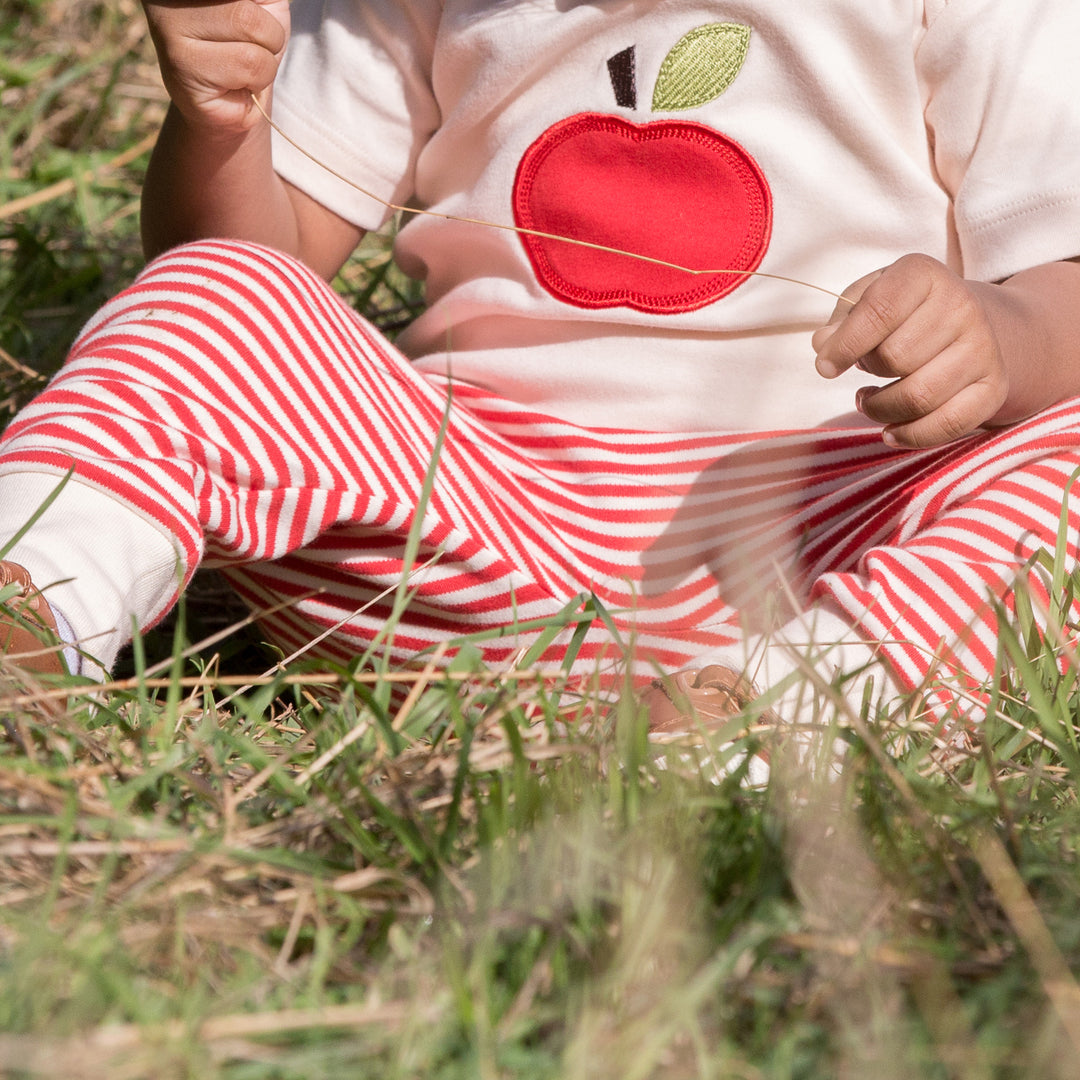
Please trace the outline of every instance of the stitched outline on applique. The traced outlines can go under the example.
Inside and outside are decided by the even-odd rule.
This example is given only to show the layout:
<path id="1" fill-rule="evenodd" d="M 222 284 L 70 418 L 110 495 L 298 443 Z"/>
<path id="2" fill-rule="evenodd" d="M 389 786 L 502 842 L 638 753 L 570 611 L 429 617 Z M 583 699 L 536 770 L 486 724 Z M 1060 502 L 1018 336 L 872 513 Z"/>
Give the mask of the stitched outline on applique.
<path id="1" fill-rule="evenodd" d="M 736 78 L 746 58 L 752 29 L 744 24 L 727 22 L 704 25 L 688 32 L 673 46 L 662 63 L 654 89 L 652 107 L 653 111 L 680 111 L 701 106 L 722 95 Z"/>
<path id="2" fill-rule="evenodd" d="M 753 157 L 741 145 L 711 128 L 690 120 L 661 120 L 639 125 L 615 115 L 584 112 L 557 122 L 540 135 L 526 151 L 519 164 L 513 188 L 513 216 L 518 227 L 562 234 L 599 243 L 610 242 L 603 232 L 587 236 L 565 231 L 565 225 L 552 229 L 546 217 L 537 218 L 533 196 L 537 179 L 549 158 L 576 137 L 600 132 L 639 144 L 672 139 L 696 149 L 699 162 L 715 161 L 717 179 L 738 184 L 746 203 L 731 221 L 732 227 L 742 229 L 742 243 L 733 251 L 727 251 L 721 261 L 704 265 L 732 272 L 686 277 L 687 288 L 663 292 L 646 292 L 632 285 L 601 289 L 592 283 L 588 263 L 606 267 L 614 256 L 575 247 L 575 281 L 562 272 L 551 257 L 560 241 L 518 234 L 541 285 L 556 298 L 579 307 L 594 309 L 622 306 L 653 314 L 677 314 L 702 308 L 735 290 L 760 265 L 771 239 L 772 197 L 766 179 Z M 601 213 L 636 221 L 633 213 L 619 202 L 618 179 L 613 177 Z M 561 175 L 553 179 L 547 176 L 547 193 L 565 191 L 570 206 L 579 195 L 577 184 Z M 651 220 L 665 207 L 652 207 L 643 217 L 643 238 L 660 236 L 666 225 Z M 671 243 L 656 245 L 667 261 L 677 262 Z M 632 241 L 621 240 L 610 245 L 633 251 Z M 592 157 L 593 178 L 604 173 Z M 700 238 L 706 234 L 699 224 L 693 236 Z M 637 270 L 627 270 L 627 279 L 632 282 Z M 721 258 L 717 253 L 707 252 L 710 258 Z"/>

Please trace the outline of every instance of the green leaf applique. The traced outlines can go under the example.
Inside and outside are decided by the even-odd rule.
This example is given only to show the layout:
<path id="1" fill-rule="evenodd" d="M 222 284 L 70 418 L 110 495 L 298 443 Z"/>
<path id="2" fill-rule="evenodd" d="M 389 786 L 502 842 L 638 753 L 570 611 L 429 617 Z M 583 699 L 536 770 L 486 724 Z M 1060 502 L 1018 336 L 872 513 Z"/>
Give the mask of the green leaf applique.
<path id="1" fill-rule="evenodd" d="M 701 106 L 721 95 L 736 78 L 746 58 L 751 32 L 750 27 L 740 23 L 716 23 L 699 27 L 685 34 L 669 52 L 662 63 L 654 90 L 652 105 L 653 111 L 677 111 Z"/>

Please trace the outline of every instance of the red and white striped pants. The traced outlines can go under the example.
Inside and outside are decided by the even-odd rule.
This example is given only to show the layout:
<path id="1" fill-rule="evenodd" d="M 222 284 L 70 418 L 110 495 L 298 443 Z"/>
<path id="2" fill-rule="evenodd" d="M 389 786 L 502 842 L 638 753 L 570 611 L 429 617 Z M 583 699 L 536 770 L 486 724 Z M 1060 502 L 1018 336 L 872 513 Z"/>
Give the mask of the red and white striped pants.
<path id="1" fill-rule="evenodd" d="M 901 685 L 918 685 L 945 642 L 976 682 L 993 672 L 998 621 L 990 597 L 1006 597 L 1022 564 L 1038 549 L 1053 549 L 1063 497 L 1080 459 L 1080 401 L 1068 401 L 1016 426 L 925 452 L 894 452 L 870 429 L 683 434 L 585 429 L 473 388 L 423 376 L 307 269 L 282 254 L 240 243 L 208 242 L 179 248 L 156 261 L 87 325 L 59 376 L 11 424 L 0 446 L 0 470 L 68 471 L 149 517 L 179 541 L 187 576 L 203 561 L 221 566 L 252 608 L 283 606 L 263 619 L 268 630 L 288 651 L 341 622 L 319 651 L 341 660 L 356 655 L 384 628 L 391 600 L 371 600 L 403 577 L 406 538 L 415 526 L 421 540 L 415 565 L 442 553 L 410 582 L 415 594 L 389 648 L 400 661 L 437 642 L 475 633 L 489 662 L 503 664 L 535 636 L 521 626 L 557 615 L 576 595 L 593 593 L 633 645 L 638 674 L 683 666 L 697 655 L 740 640 L 743 618 L 760 618 L 762 594 L 791 595 L 800 604 L 823 604 L 875 642 Z M 575 664 L 582 673 L 615 656 L 610 631 L 599 618 L 589 625 Z M 1075 557 L 1080 504 L 1070 507 L 1069 560 Z M 426 475 L 434 469 L 433 489 L 420 523 L 416 519 Z M 544 659 L 559 662 L 570 639 L 567 629 Z M 1037 598 L 1047 591 L 1038 574 L 1030 575 Z"/>

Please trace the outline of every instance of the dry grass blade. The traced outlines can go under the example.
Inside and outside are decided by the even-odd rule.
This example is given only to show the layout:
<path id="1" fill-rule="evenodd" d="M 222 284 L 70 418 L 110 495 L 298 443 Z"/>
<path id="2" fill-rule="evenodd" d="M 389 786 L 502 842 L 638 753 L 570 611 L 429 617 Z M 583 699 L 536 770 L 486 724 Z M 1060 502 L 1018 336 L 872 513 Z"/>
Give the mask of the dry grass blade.
<path id="1" fill-rule="evenodd" d="M 981 831 L 973 846 L 974 854 L 997 899 L 1026 950 L 1039 977 L 1047 997 L 1052 1004 L 1074 1051 L 1080 1054 L 1080 987 L 1052 936 L 1032 896 L 1000 840 L 989 831 Z"/>
<path id="2" fill-rule="evenodd" d="M 102 165 L 82 171 L 77 177 L 65 179 L 25 196 L 0 204 L 0 220 L 4 220 L 54 200 L 65 197 L 75 192 L 80 184 L 92 183 L 107 173 L 119 170 L 136 160 L 151 149 L 156 141 L 158 135 L 154 132 L 144 137 L 133 146 L 119 153 Z"/>
<path id="3" fill-rule="evenodd" d="M 62 1079 L 116 1075 L 111 1070 L 124 1067 L 112 1060 L 138 1049 L 159 1050 L 164 1045 L 194 1038 L 205 1044 L 228 1040 L 279 1037 L 290 1033 L 331 1029 L 358 1029 L 376 1026 L 389 1031 L 418 1022 L 435 1023 L 447 1008 L 440 1002 L 421 1004 L 410 1001 L 305 1008 L 213 1017 L 193 1026 L 178 1022 L 159 1025 L 106 1025 L 71 1039 L 43 1039 L 33 1036 L 0 1034 L 0 1071 L 18 1070 Z"/>
<path id="4" fill-rule="evenodd" d="M 344 685 L 375 685 L 384 682 L 406 685 L 431 681 L 431 675 L 422 670 L 385 673 L 361 672 L 350 674 L 327 672 L 231 676 L 212 673 L 174 678 L 145 678 L 140 676 L 101 683 L 88 683 L 76 688 L 69 683 L 59 687 L 0 697 L 0 704 L 13 709 L 20 709 L 42 702 L 66 699 L 79 689 L 90 696 L 107 693 L 168 689 L 172 687 L 197 691 L 218 687 L 301 686 L 330 687 Z M 565 679 L 565 672 L 553 669 L 523 669 L 510 672 L 491 671 L 471 672 L 439 672 L 439 679 L 448 682 L 490 684 L 509 680 L 526 683 L 553 685 Z"/>
<path id="5" fill-rule="evenodd" d="M 55 857 L 60 855 L 75 856 L 138 855 L 169 854 L 192 850 L 193 839 L 185 837 L 172 839 L 122 839 L 98 841 L 86 840 L 55 841 L 35 840 L 17 840 L 0 843 L 0 858 L 13 858 L 27 856 Z"/>
<path id="6" fill-rule="evenodd" d="M 22 363 L 0 346 L 0 361 L 19 375 L 34 383 L 40 383 L 45 381 L 44 376 Z"/>
<path id="7" fill-rule="evenodd" d="M 313 650 L 323 641 L 354 619 L 365 613 L 370 608 L 396 591 L 396 584 L 374 595 L 364 604 L 328 627 L 301 647 L 279 661 L 270 669 L 263 673 L 262 678 L 271 678 L 276 673 L 284 671 L 292 664 Z M 257 680 L 241 686 L 219 703 L 219 708 L 224 709 L 238 696 L 259 684 Z M 442 554 L 440 549 L 424 563 L 414 567 L 408 574 L 409 580 L 438 561 Z M 298 601 L 302 597 L 297 597 L 264 612 L 276 611 Z M 255 621 L 259 616 L 252 613 L 250 620 Z M 204 648 L 206 643 L 202 643 L 197 647 Z"/>

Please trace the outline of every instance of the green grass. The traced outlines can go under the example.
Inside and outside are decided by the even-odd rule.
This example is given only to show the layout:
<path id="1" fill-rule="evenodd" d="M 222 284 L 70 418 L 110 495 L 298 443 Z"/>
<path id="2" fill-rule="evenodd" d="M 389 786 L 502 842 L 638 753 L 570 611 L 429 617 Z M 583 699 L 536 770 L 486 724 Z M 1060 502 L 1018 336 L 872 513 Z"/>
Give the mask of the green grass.
<path id="1" fill-rule="evenodd" d="M 433 678 L 407 712 L 391 699 L 387 683 L 355 671 L 272 677 L 223 706 L 233 687 L 212 675 L 192 689 L 139 677 L 58 723 L 11 707 L 0 777 L 0 1066 L 44 1076 L 337 1077 L 600 1077 L 1059 1076 L 1076 1007 L 1066 967 L 1078 959 L 1075 772 L 1039 740 L 1054 735 L 1024 704 L 1011 704 L 978 751 L 933 763 L 925 741 L 889 757 L 853 731 L 845 784 L 821 782 L 779 766 L 767 791 L 753 790 L 682 753 L 650 751 L 634 709 L 569 713 L 554 687 L 529 677 L 492 679 L 480 668 Z M 1016 894 L 1008 882 L 1017 865 L 1024 880 Z"/>
<path id="2" fill-rule="evenodd" d="M 173 654 L 234 618 L 213 581 L 189 600 L 185 617 L 149 638 L 123 662 L 121 685 L 88 699 L 76 688 L 61 720 L 42 714 L 42 688 L 4 684 L 0 741 L 0 1076 L 273 1080 L 375 1076 L 393 1078 L 895 1078 L 1074 1077 L 1080 1042 L 1080 899 L 1076 667 L 1037 635 L 1025 603 L 1002 645 L 1003 688 L 991 717 L 966 746 L 943 748 L 894 717 L 852 717 L 843 782 L 816 781 L 781 756 L 765 791 L 717 774 L 708 749 L 653 747 L 632 705 L 614 709 L 560 691 L 559 674 L 494 678 L 465 654 L 451 674 L 430 673 L 408 706 L 364 666 L 319 672 L 301 665 L 260 678 L 272 660 L 239 631 L 175 664 Z M 79 324 L 138 269 L 137 196 L 145 154 L 110 172 L 100 168 L 137 147 L 160 119 L 164 100 L 132 0 L 23 0 L 0 13 L 0 343 L 9 413 L 60 361 Z M 391 330 L 417 299 L 388 264 L 386 237 L 372 238 L 339 285 Z M 1059 563 L 1045 569 L 1062 612 L 1078 580 Z M 72 188 L 13 214 L 4 209 L 68 179 Z"/>

